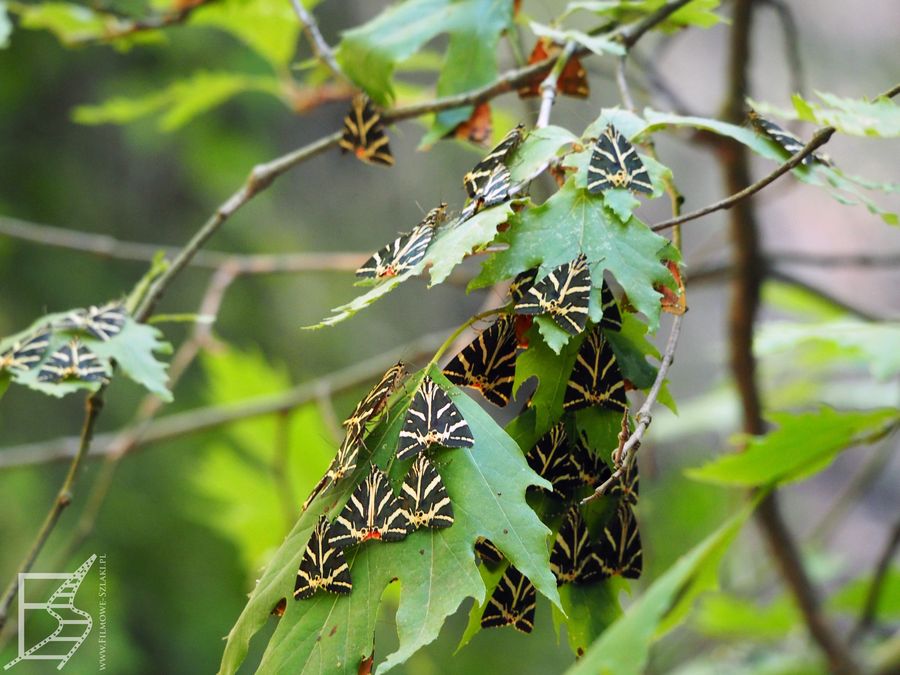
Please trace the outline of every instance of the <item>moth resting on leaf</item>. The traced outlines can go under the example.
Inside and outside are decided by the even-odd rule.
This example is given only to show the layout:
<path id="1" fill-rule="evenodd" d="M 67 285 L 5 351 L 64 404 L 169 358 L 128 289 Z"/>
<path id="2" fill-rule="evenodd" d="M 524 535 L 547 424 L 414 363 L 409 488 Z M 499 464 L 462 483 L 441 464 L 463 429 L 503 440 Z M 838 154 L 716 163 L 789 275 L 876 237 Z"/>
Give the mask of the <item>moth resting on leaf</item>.
<path id="1" fill-rule="evenodd" d="M 438 207 L 430 210 L 423 220 L 408 233 L 402 234 L 391 243 L 379 250 L 356 271 L 356 276 L 365 279 L 375 279 L 379 280 L 396 276 L 410 270 L 423 259 L 434 236 L 437 227 L 445 220 L 447 204 L 442 202 Z"/>

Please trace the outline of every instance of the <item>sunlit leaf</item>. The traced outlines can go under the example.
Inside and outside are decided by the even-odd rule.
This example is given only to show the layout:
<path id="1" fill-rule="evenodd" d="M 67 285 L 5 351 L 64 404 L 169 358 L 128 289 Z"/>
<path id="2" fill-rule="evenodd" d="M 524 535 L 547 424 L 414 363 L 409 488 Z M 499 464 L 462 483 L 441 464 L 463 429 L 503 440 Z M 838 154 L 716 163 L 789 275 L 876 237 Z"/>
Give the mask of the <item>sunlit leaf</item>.
<path id="1" fill-rule="evenodd" d="M 723 456 L 701 467 L 687 470 L 688 476 L 702 481 L 735 486 L 760 486 L 793 482 L 802 479 L 827 467 L 840 452 L 854 445 L 877 439 L 900 420 L 900 413 L 895 409 L 885 409 L 857 412 L 841 412 L 823 406 L 816 411 L 796 414 L 786 413 L 773 413 L 770 418 L 778 427 L 764 436 L 749 438 L 743 452 Z"/>
<path id="2" fill-rule="evenodd" d="M 869 574 L 852 581 L 842 588 L 829 599 L 827 605 L 833 610 L 859 617 L 865 606 L 872 587 L 873 576 Z M 894 566 L 887 569 L 878 596 L 878 601 L 875 607 L 874 620 L 888 622 L 900 620 L 900 567 Z"/>
<path id="3" fill-rule="evenodd" d="M 704 597 L 700 602 L 695 613 L 693 621 L 697 629 L 702 633 L 710 637 L 741 640 L 751 639 L 765 641 L 781 639 L 797 626 L 799 616 L 795 606 L 785 595 L 764 606 L 756 602 L 724 593 Z"/>
<path id="4" fill-rule="evenodd" d="M 259 630 L 280 598 L 288 597 L 287 609 L 269 643 L 260 668 L 264 671 L 292 672 L 355 673 L 360 660 L 370 654 L 378 604 L 385 587 L 396 577 L 401 585 L 397 622 L 400 647 L 381 664 L 380 672 L 399 663 L 436 637 L 445 618 L 468 596 L 483 601 L 484 589 L 472 549 L 477 536 L 489 537 L 503 552 L 553 603 L 560 604 L 555 581 L 549 569 L 548 531 L 525 501 L 525 489 L 530 485 L 549 485 L 529 469 L 519 448 L 479 405 L 454 388 L 435 369 L 430 375 L 449 392 L 469 426 L 475 441 L 474 447 L 444 451 L 434 457 L 454 506 L 455 523 L 443 530 L 419 530 L 396 544 L 365 544 L 349 555 L 354 587 L 350 596 L 336 597 L 322 594 L 308 601 L 295 601 L 290 597 L 302 551 L 312 527 L 326 501 L 341 503 L 353 488 L 353 480 L 314 501 L 275 554 L 228 639 L 220 673 L 233 673 L 245 656 L 250 637 Z M 413 378 L 403 399 L 371 437 L 374 461 L 391 468 L 393 478 L 402 477 L 405 468 L 392 460 L 407 404 L 418 378 Z M 356 477 L 368 468 L 361 464 Z"/>

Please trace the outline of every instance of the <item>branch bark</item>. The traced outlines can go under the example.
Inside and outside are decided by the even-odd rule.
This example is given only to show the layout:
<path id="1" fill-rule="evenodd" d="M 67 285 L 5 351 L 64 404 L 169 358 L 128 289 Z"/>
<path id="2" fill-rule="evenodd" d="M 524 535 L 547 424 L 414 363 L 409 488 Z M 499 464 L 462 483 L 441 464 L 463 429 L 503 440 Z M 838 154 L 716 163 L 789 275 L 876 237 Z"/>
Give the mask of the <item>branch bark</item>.
<path id="1" fill-rule="evenodd" d="M 753 184 L 750 177 L 749 160 L 745 146 L 732 139 L 723 139 L 722 159 L 727 191 L 733 195 L 718 208 L 732 207 L 729 222 L 733 245 L 733 276 L 729 320 L 730 344 L 730 367 L 740 397 L 743 414 L 743 429 L 747 434 L 760 435 L 766 431 L 762 413 L 762 402 L 756 379 L 756 363 L 753 351 L 754 326 L 759 304 L 763 267 L 754 204 L 748 197 L 788 170 L 791 163 L 799 163 L 802 156 L 830 138 L 834 128 L 827 128 L 818 133 L 802 152 L 797 153 L 769 180 Z M 776 491 L 771 491 L 761 501 L 756 511 L 756 518 L 770 552 L 798 606 L 811 636 L 827 658 L 830 671 L 836 675 L 854 675 L 861 672 L 846 647 L 834 633 L 822 614 L 819 598 L 803 564 L 797 545 L 782 516 Z M 735 0 L 729 58 L 728 87 L 723 113 L 724 120 L 739 124 L 744 116 L 744 102 L 749 90 L 748 81 L 754 0 Z"/>

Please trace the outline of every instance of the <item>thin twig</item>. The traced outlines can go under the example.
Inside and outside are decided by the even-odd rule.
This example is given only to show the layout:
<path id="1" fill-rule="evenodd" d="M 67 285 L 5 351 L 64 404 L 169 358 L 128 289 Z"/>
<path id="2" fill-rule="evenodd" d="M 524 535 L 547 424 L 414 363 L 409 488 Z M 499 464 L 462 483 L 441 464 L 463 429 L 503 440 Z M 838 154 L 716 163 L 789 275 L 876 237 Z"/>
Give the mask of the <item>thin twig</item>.
<path id="1" fill-rule="evenodd" d="M 651 411 L 657 399 L 669 368 L 672 364 L 680 333 L 683 316 L 677 315 L 674 319 L 663 357 L 655 380 L 644 402 L 635 416 L 636 425 L 634 430 L 624 443 L 620 446 L 618 467 L 609 479 L 597 487 L 593 493 L 580 502 L 586 504 L 600 497 L 624 475 L 633 463 L 635 454 L 639 448 L 645 432 L 652 420 Z"/>
<path id="2" fill-rule="evenodd" d="M 846 312 L 866 321 L 875 321 L 884 320 L 884 317 L 878 316 L 836 297 L 832 293 L 807 282 L 795 275 L 773 267 L 766 267 L 765 272 L 767 277 L 804 290 L 820 298 Z"/>
<path id="3" fill-rule="evenodd" d="M 152 261 L 160 251 L 171 257 L 178 254 L 180 248 L 156 244 L 124 241 L 109 236 L 31 222 L 8 216 L 0 216 L 0 235 L 47 246 L 89 253 L 98 257 L 146 263 Z M 216 271 L 226 265 L 236 267 L 241 274 L 263 274 L 338 271 L 354 271 L 370 254 L 359 252 L 323 252 L 276 254 L 236 254 L 220 251 L 201 250 L 189 262 L 189 266 Z"/>
<path id="4" fill-rule="evenodd" d="M 627 59 L 627 54 L 620 57 L 617 63 L 615 73 L 616 82 L 619 89 L 620 95 L 626 108 L 631 111 L 635 111 L 635 105 L 627 82 L 625 70 Z"/>
<path id="5" fill-rule="evenodd" d="M 150 423 L 134 444 L 133 450 L 173 439 L 202 432 L 247 419 L 288 411 L 315 400 L 324 386 L 335 395 L 377 377 L 399 360 L 414 361 L 431 355 L 446 337 L 446 330 L 427 335 L 397 348 L 277 394 L 255 397 L 236 403 L 205 407 L 164 416 Z M 38 464 L 71 459 L 79 445 L 76 438 L 59 438 L 51 440 L 11 447 L 0 453 L 0 469 Z M 121 435 L 134 433 L 134 427 L 127 427 L 119 431 L 97 436 L 88 458 L 103 457 L 117 450 L 112 441 Z"/>
<path id="6" fill-rule="evenodd" d="M 894 524 L 885 546 L 878 558 L 871 584 L 865 598 L 864 604 L 859 618 L 850 635 L 851 644 L 858 642 L 871 627 L 876 619 L 879 602 L 881 598 L 887 576 L 892 560 L 900 547 L 900 520 L 897 520 Z"/>
<path id="7" fill-rule="evenodd" d="M 67 474 L 48 513 L 29 550 L 0 599 L 0 630 L 4 626 L 8 617 L 9 608 L 17 593 L 19 574 L 29 572 L 64 510 L 69 506 L 72 500 L 75 481 L 89 450 L 95 421 L 103 405 L 101 393 L 102 389 L 86 398 L 86 414 L 78 447 Z"/>
<path id="8" fill-rule="evenodd" d="M 738 203 L 761 190 L 798 165 L 818 148 L 825 144 L 836 131 L 834 127 L 827 127 L 820 130 L 815 134 L 807 145 L 770 173 L 755 183 L 750 184 L 726 198 L 708 206 L 656 224 L 652 227 L 652 231 L 660 231 L 701 217 L 720 210 L 729 209 Z"/>
<path id="9" fill-rule="evenodd" d="M 291 0 L 292 5 L 308 38 L 314 54 L 332 73 L 336 77 L 340 79 L 347 79 L 336 60 L 333 51 L 324 39 L 313 15 L 307 11 L 300 0 Z"/>
<path id="10" fill-rule="evenodd" d="M 541 83 L 539 87 L 541 102 L 535 128 L 544 128 L 549 124 L 551 112 L 556 97 L 558 81 L 568 62 L 577 49 L 577 43 L 569 40 L 564 47 L 551 70 Z"/>
<path id="11" fill-rule="evenodd" d="M 733 139 L 723 139 L 725 150 L 719 154 L 728 191 L 739 197 L 725 200 L 727 206 L 736 206 L 730 213 L 730 229 L 733 241 L 733 257 L 734 273 L 730 303 L 729 328 L 730 368 L 741 401 L 744 433 L 761 436 L 767 429 L 762 415 L 763 405 L 756 377 L 756 362 L 753 350 L 754 332 L 764 271 L 753 199 L 743 199 L 756 191 L 741 187 L 751 183 L 747 147 Z M 763 496 L 754 514 L 768 545 L 768 549 L 800 611 L 810 635 L 828 660 L 829 668 L 835 675 L 855 675 L 861 671 L 849 651 L 823 616 L 818 592 L 805 568 L 798 546 L 780 511 L 777 491 L 773 490 Z M 734 124 L 740 123 L 744 115 L 744 102 L 748 93 L 748 77 L 754 0 L 736 0 L 733 4 L 732 31 L 729 53 L 728 89 L 723 106 L 723 119 Z M 804 150 L 790 158 L 798 163 L 805 151 L 811 151 L 826 141 L 835 130 L 829 127 L 818 132 Z"/>

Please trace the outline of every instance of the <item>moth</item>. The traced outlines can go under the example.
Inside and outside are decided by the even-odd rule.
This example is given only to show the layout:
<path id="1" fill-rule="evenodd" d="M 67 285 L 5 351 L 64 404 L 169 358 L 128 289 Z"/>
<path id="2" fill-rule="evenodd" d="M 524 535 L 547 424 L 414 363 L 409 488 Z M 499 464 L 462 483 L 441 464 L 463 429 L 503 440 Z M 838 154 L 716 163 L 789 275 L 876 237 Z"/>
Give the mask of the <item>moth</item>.
<path id="1" fill-rule="evenodd" d="M 475 200 L 484 195 L 488 183 L 498 166 L 503 166 L 522 140 L 524 133 L 524 125 L 520 124 L 507 133 L 498 145 L 494 148 L 469 172 L 464 176 L 463 183 L 469 198 Z"/>
<path id="2" fill-rule="evenodd" d="M 329 541 L 332 546 L 343 548 L 374 539 L 390 542 L 404 539 L 409 531 L 409 521 L 400 501 L 394 494 L 386 474 L 373 465 L 369 474 L 356 488 L 340 513 L 330 527 Z"/>
<path id="3" fill-rule="evenodd" d="M 417 265 L 424 257 L 438 227 L 445 219 L 447 204 L 443 203 L 431 210 L 425 217 L 412 231 L 400 235 L 391 243 L 379 250 L 356 271 L 356 277 L 370 279 L 381 279 L 393 277 L 403 273 Z"/>
<path id="4" fill-rule="evenodd" d="M 509 290 L 509 295 L 512 302 L 516 304 L 523 300 L 527 292 L 534 284 L 538 272 L 538 268 L 532 268 L 522 272 L 517 275 L 511 284 Z"/>
<path id="5" fill-rule="evenodd" d="M 623 412 L 627 409 L 627 399 L 625 393 L 625 383 L 616 361 L 614 352 L 597 325 L 587 336 L 578 353 L 574 367 L 567 384 L 564 400 L 564 410 L 574 410 L 597 405 L 612 410 Z"/>
<path id="6" fill-rule="evenodd" d="M 341 424 L 346 428 L 345 435 L 335 457 L 326 473 L 313 489 L 301 507 L 304 512 L 318 494 L 329 484 L 340 480 L 351 473 L 356 467 L 360 447 L 364 447 L 364 440 L 367 424 L 382 412 L 391 394 L 395 391 L 406 376 L 406 367 L 401 361 L 388 369 L 379 381 L 357 405 L 352 414 Z"/>
<path id="7" fill-rule="evenodd" d="M 591 287 L 590 271 L 585 257 L 582 253 L 575 260 L 556 268 L 544 278 L 533 285 L 524 293 L 524 297 L 515 306 L 515 311 L 520 314 L 533 315 L 548 313 L 560 327 L 570 334 L 575 335 L 584 330 L 588 318 Z"/>
<path id="8" fill-rule="evenodd" d="M 446 392 L 430 378 L 426 376 L 418 388 L 412 400 L 399 437 L 397 459 L 404 460 L 413 457 L 434 445 L 455 448 L 470 447 L 474 446 L 474 439 L 467 423 Z"/>
<path id="9" fill-rule="evenodd" d="M 352 591 L 352 580 L 343 550 L 329 544 L 329 522 L 323 514 L 317 522 L 307 545 L 298 570 L 293 597 L 298 600 L 310 598 L 319 589 L 334 593 L 345 595 Z"/>
<path id="10" fill-rule="evenodd" d="M 86 382 L 107 382 L 109 374 L 105 365 L 99 360 L 98 356 L 76 338 L 73 338 L 50 356 L 48 360 L 41 366 L 37 377 L 38 381 L 56 383 L 68 380 L 78 380 Z"/>
<path id="11" fill-rule="evenodd" d="M 14 344 L 8 349 L 0 354 L 0 371 L 7 370 L 27 371 L 35 367 L 42 359 L 49 345 L 50 331 L 43 330 Z"/>
<path id="12" fill-rule="evenodd" d="M 357 405 L 352 413 L 342 424 L 346 428 L 345 435 L 337 456 L 338 472 L 332 477 L 336 480 L 346 475 L 355 468 L 359 448 L 362 444 L 368 423 L 382 413 L 390 396 L 400 385 L 407 373 L 405 366 L 401 361 L 396 364 L 388 369 L 379 381 Z"/>
<path id="13" fill-rule="evenodd" d="M 582 584 L 601 579 L 603 572 L 600 559 L 591 546 L 589 530 L 577 507 L 573 507 L 567 514 L 556 537 L 550 556 L 550 567 L 557 579 L 557 585 L 568 583 Z"/>
<path id="14" fill-rule="evenodd" d="M 501 315 L 496 322 L 483 331 L 469 344 L 460 351 L 443 369 L 443 373 L 448 380 L 457 385 L 477 389 L 492 404 L 502 407 L 507 405 L 511 399 L 515 375 L 515 362 L 518 344 L 514 323 L 511 317 Z"/>
<path id="15" fill-rule="evenodd" d="M 579 98 L 588 98 L 590 91 L 586 72 L 578 57 L 573 55 L 568 60 L 557 81 L 556 88 L 557 92 L 569 96 Z M 562 46 L 546 38 L 540 38 L 536 43 L 528 60 L 529 65 L 543 61 L 550 57 L 556 57 L 562 52 Z M 517 89 L 520 98 L 532 98 L 541 96 L 540 85 L 546 76 L 541 74 Z"/>
<path id="16" fill-rule="evenodd" d="M 649 175 L 634 146 L 612 125 L 608 125 L 594 144 L 588 168 L 587 188 L 590 193 L 598 193 L 613 188 L 624 188 L 652 195 L 653 189 Z"/>
<path id="17" fill-rule="evenodd" d="M 497 165 L 489 174 L 483 188 L 466 206 L 461 213 L 461 220 L 467 219 L 481 210 L 508 200 L 511 187 L 511 176 L 508 168 L 503 165 Z"/>
<path id="18" fill-rule="evenodd" d="M 481 626 L 485 628 L 511 625 L 521 632 L 528 633 L 532 632 L 536 602 L 536 590 L 532 583 L 514 567 L 510 564 L 491 596 L 481 618 Z"/>
<path id="19" fill-rule="evenodd" d="M 622 327 L 622 318 L 621 313 L 615 298 L 607 282 L 604 280 L 601 287 L 600 299 L 602 314 L 602 318 L 599 325 L 603 328 L 619 332 Z"/>
<path id="20" fill-rule="evenodd" d="M 424 454 L 419 454 L 406 477 L 402 487 L 403 507 L 406 512 L 411 531 L 422 527 L 437 528 L 450 527 L 454 521 L 452 505 L 445 486 L 437 470 Z"/>
<path id="21" fill-rule="evenodd" d="M 72 311 L 56 325 L 60 330 L 81 330 L 102 341 L 106 341 L 119 334 L 124 326 L 127 315 L 123 305 L 117 301 L 100 307 L 92 306 L 86 310 L 82 309 Z"/>
<path id="22" fill-rule="evenodd" d="M 389 147 L 389 140 L 384 128 L 380 115 L 376 110 L 371 101 L 364 93 L 358 93 L 352 100 L 350 109 L 344 119 L 344 129 L 342 137 L 339 142 L 343 152 L 353 152 L 358 159 L 366 163 L 387 166 L 393 166 L 395 161 Z"/>
<path id="23" fill-rule="evenodd" d="M 560 422 L 553 427 L 537 441 L 535 445 L 526 455 L 526 461 L 533 470 L 553 485 L 553 490 L 561 496 L 569 495 L 574 489 L 581 485 L 578 470 L 574 462 L 568 445 L 568 441 L 564 423 Z"/>
<path id="24" fill-rule="evenodd" d="M 602 570 L 602 574 L 604 578 L 618 575 L 627 578 L 636 579 L 640 577 L 642 570 L 642 546 L 637 522 L 632 505 L 621 499 L 614 515 L 604 528 L 603 535 L 596 544 L 595 548 Z"/>
<path id="25" fill-rule="evenodd" d="M 750 123 L 758 132 L 772 140 L 790 155 L 794 155 L 805 147 L 805 143 L 795 135 L 751 109 L 747 114 Z M 815 161 L 827 166 L 832 166 L 832 162 L 825 154 L 814 152 L 802 159 L 800 163 L 810 167 Z"/>

